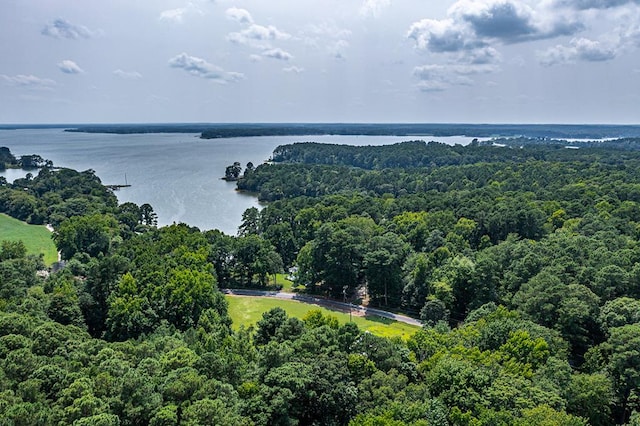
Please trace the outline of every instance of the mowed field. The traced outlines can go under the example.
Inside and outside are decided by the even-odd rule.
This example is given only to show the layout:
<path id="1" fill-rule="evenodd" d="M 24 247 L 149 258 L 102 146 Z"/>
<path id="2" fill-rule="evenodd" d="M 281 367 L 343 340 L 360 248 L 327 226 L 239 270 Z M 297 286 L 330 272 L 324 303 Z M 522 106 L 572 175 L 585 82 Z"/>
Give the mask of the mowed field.
<path id="1" fill-rule="evenodd" d="M 262 319 L 262 314 L 275 307 L 280 307 L 286 311 L 289 316 L 296 317 L 302 319 L 310 310 L 320 310 L 325 315 L 331 315 L 336 317 L 340 323 L 347 323 L 350 319 L 349 314 L 331 310 L 315 305 L 295 301 L 264 297 L 226 296 L 229 306 L 229 313 L 233 321 L 233 328 L 237 329 L 243 325 L 247 327 Z M 361 330 L 365 330 L 379 336 L 407 338 L 420 329 L 418 327 L 387 319 L 374 316 L 362 317 L 353 315 L 352 319 Z"/>
<path id="2" fill-rule="evenodd" d="M 52 234 L 42 225 L 31 225 L 8 216 L 4 214 L 0 214 L 0 241 L 5 240 L 14 241 L 23 240 L 29 254 L 36 254 L 43 253 L 45 264 L 50 265 L 57 261 L 58 257 L 56 248 L 51 236 Z"/>

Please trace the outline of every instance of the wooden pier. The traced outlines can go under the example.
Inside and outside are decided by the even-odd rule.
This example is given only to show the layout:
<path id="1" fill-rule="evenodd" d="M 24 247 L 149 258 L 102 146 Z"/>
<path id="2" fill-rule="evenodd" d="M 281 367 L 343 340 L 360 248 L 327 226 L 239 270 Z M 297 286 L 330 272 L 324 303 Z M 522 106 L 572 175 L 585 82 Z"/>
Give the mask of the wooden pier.
<path id="1" fill-rule="evenodd" d="M 114 191 L 116 191 L 122 188 L 131 187 L 131 184 L 121 184 L 117 185 L 106 185 L 104 186 Z"/>

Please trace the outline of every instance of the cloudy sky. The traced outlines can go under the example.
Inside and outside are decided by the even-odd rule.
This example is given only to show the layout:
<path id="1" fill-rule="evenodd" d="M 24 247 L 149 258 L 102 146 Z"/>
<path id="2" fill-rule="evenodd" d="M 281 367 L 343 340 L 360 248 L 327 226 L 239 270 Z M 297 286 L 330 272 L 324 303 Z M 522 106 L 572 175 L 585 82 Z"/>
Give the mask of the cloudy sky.
<path id="1" fill-rule="evenodd" d="M 448 1 L 414 0 L 33 0 L 0 0 L 0 123 L 165 122 L 415 122 L 508 123 L 640 123 L 640 0 L 470 0 Z"/>

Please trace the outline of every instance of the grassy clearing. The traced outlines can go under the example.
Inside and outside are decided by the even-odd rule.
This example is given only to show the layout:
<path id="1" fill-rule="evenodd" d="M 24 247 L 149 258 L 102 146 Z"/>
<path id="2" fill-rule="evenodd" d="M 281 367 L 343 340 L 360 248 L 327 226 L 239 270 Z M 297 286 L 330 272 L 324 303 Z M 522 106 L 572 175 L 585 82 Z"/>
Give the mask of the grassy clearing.
<path id="1" fill-rule="evenodd" d="M 10 217 L 4 214 L 0 214 L 0 240 L 5 240 L 14 241 L 23 240 L 29 254 L 44 254 L 44 258 L 45 264 L 50 265 L 56 261 L 58 256 L 56 248 L 51 237 L 52 233 L 47 230 L 45 226 L 37 225 L 30 225 L 26 223 Z"/>
<path id="2" fill-rule="evenodd" d="M 287 279 L 288 274 L 284 274 L 280 273 L 276 275 L 276 284 L 282 287 L 281 291 L 286 292 L 294 292 L 294 283 L 291 281 Z"/>
<path id="3" fill-rule="evenodd" d="M 330 310 L 316 305 L 303 303 L 298 301 L 286 300 L 263 297 L 248 297 L 226 296 L 229 306 L 229 313 L 233 321 L 233 328 L 237 330 L 241 325 L 248 326 L 262 319 L 262 314 L 275 307 L 280 307 L 286 311 L 289 316 L 300 318 L 304 317 L 310 310 L 321 310 L 323 314 L 335 316 L 341 324 L 349 321 L 349 314 Z M 420 329 L 417 327 L 387 319 L 376 317 L 359 317 L 353 316 L 353 320 L 361 330 L 365 330 L 379 336 L 407 338 Z"/>

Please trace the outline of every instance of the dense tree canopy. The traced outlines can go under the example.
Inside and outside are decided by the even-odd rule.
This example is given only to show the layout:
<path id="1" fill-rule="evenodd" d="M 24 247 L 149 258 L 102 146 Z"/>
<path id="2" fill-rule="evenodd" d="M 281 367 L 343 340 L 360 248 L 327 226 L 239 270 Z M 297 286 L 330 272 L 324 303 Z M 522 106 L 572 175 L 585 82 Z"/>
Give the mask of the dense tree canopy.
<path id="1" fill-rule="evenodd" d="M 56 244 L 67 264 L 58 272 L 46 271 L 40 258 L 27 255 L 24 243 L 0 242 L 0 418 L 3 424 L 152 425 L 198 424 L 261 425 L 610 425 L 636 422 L 640 417 L 640 363 L 640 170 L 636 143 L 628 140 L 570 151 L 556 142 L 520 141 L 511 148 L 475 144 L 465 147 L 413 142 L 387 147 L 361 148 L 308 144 L 279 147 L 273 158 L 287 163 L 248 167 L 237 186 L 257 191 L 271 204 L 245 212 L 237 237 L 178 224 L 158 229 L 151 205 L 121 204 L 93 173 L 44 168 L 35 176 L 0 186 L 0 210 L 26 221 L 52 223 Z M 390 339 L 362 332 L 354 323 L 342 324 L 317 310 L 297 319 L 278 308 L 265 313 L 254 327 L 233 330 L 220 287 L 272 288 L 270 276 L 292 266 L 300 291 L 396 310 L 423 320 L 425 326 L 407 340 Z"/>

